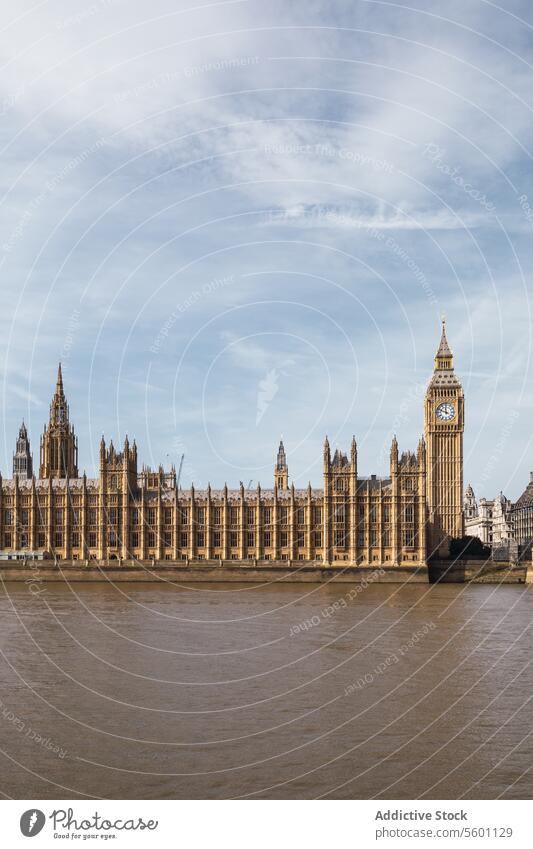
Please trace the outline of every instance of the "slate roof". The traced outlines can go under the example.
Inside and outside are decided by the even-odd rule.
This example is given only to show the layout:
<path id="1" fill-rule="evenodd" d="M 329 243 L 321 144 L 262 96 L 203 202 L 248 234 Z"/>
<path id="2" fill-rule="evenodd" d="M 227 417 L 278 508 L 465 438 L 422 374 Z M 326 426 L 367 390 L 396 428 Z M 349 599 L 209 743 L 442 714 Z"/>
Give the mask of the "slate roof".
<path id="1" fill-rule="evenodd" d="M 533 506 L 533 472 L 532 474 L 532 478 L 524 491 L 515 504 L 513 509 L 517 509 Z"/>
<path id="2" fill-rule="evenodd" d="M 443 318 L 442 325 L 442 331 L 441 338 L 437 354 L 438 357 L 452 357 L 452 352 L 449 345 L 446 334 L 445 321 Z"/>

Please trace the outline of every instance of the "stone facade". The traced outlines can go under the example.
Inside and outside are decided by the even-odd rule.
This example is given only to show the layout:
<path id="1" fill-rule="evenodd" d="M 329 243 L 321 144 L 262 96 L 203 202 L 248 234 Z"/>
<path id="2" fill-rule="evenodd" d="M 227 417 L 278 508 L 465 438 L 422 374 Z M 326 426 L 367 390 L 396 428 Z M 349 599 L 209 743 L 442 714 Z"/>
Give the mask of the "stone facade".
<path id="1" fill-rule="evenodd" d="M 389 475 L 384 478 L 359 476 L 357 443 L 353 437 L 349 452 L 331 451 L 327 437 L 323 449 L 323 488 L 297 488 L 290 483 L 285 447 L 280 443 L 271 489 L 246 489 L 242 483 L 238 489 L 183 489 L 177 485 L 175 470 L 138 468 L 137 446 L 126 438 L 121 451 L 101 440 L 98 478 L 77 475 L 77 444 L 63 388 L 61 368 L 41 444 L 39 478 L 16 476 L 10 480 L 0 480 L 0 547 L 2 554 L 28 552 L 69 560 L 216 560 L 316 561 L 325 565 L 423 565 L 434 550 L 442 548 L 449 536 L 462 535 L 462 436 L 464 420 L 464 401 L 443 325 L 442 336 L 425 402 L 425 437 L 420 439 L 416 452 L 399 452 L 396 436 L 391 443 Z"/>
<path id="2" fill-rule="evenodd" d="M 464 501 L 464 509 L 465 531 L 466 535 L 479 538 L 485 545 L 502 551 L 506 550 L 515 543 L 515 534 L 513 526 L 513 512 L 515 508 L 512 503 L 502 492 L 493 500 L 482 498 L 477 502 L 473 488 L 470 484 L 466 489 Z"/>
<path id="3" fill-rule="evenodd" d="M 471 485 L 469 485 L 465 491 L 464 508 L 465 530 L 466 535 L 479 538 L 485 546 L 492 546 L 493 542 L 494 508 L 495 502 L 482 497 L 478 503 Z"/>
<path id="4" fill-rule="evenodd" d="M 509 546 L 513 539 L 511 514 L 512 508 L 512 502 L 501 492 L 494 501 L 493 515 L 492 542 L 494 548 L 497 548 Z"/>
<path id="5" fill-rule="evenodd" d="M 429 554 L 447 556 L 449 549 L 449 539 L 462 537 L 464 533 L 463 502 L 463 445 L 464 423 L 464 396 L 461 384 L 454 370 L 453 355 L 447 340 L 444 320 L 443 322 L 441 340 L 435 359 L 434 372 L 427 390 L 424 408 L 425 434 L 427 446 L 427 491 L 429 534 Z"/>
<path id="6" fill-rule="evenodd" d="M 20 428 L 16 446 L 16 450 L 13 456 L 13 479 L 17 478 L 22 481 L 31 479 L 33 475 L 33 460 L 31 452 L 30 443 L 27 432 L 26 426 L 23 422 Z"/>
<path id="7" fill-rule="evenodd" d="M 69 409 L 64 392 L 61 364 L 59 366 L 55 393 L 50 407 L 49 424 L 45 426 L 40 445 L 40 468 L 39 477 L 43 479 L 52 478 L 57 479 L 78 477 L 78 446 L 74 431 L 69 421 Z"/>
<path id="8" fill-rule="evenodd" d="M 529 483 L 517 502 L 513 504 L 511 512 L 511 520 L 513 536 L 516 543 L 522 547 L 530 547 L 533 543 L 533 472 L 531 472 Z"/>

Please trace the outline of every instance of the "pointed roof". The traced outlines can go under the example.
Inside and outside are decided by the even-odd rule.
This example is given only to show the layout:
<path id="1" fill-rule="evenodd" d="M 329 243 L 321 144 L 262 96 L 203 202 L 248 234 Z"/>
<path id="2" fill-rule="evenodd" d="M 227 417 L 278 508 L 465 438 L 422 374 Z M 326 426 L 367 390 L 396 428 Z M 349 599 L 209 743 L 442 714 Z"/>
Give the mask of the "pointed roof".
<path id="1" fill-rule="evenodd" d="M 533 503 L 533 471 L 530 475 L 530 481 L 526 488 L 515 504 L 515 508 L 530 507 Z"/>
<path id="2" fill-rule="evenodd" d="M 403 451 L 400 460 L 400 465 L 404 466 L 407 465 L 416 465 L 416 455 L 410 450 L 406 450 L 408 451 Z"/>
<path id="3" fill-rule="evenodd" d="M 452 352 L 449 345 L 446 334 L 446 320 L 443 316 L 442 321 L 442 330 L 440 343 L 437 352 L 436 356 L 440 358 L 441 357 L 452 357 Z"/>
<path id="4" fill-rule="evenodd" d="M 62 371 L 61 361 L 58 368 L 55 392 L 52 398 L 50 409 L 50 426 L 58 423 L 58 414 L 60 410 L 64 411 L 65 423 L 68 421 L 68 407 L 64 391 Z"/>
<path id="5" fill-rule="evenodd" d="M 57 379 L 56 384 L 56 395 L 64 398 L 64 389 L 63 384 L 62 369 L 61 362 L 59 362 L 58 369 Z"/>
<path id="6" fill-rule="evenodd" d="M 435 356 L 434 371 L 430 384 L 432 386 L 460 388 L 460 382 L 454 371 L 453 354 L 447 339 L 446 332 L 446 322 L 444 316 L 442 319 L 442 329 L 440 343 Z"/>
<path id="7" fill-rule="evenodd" d="M 348 459 L 345 453 L 344 453 L 338 448 L 334 452 L 333 464 L 334 466 L 343 467 L 349 465 Z"/>
<path id="8" fill-rule="evenodd" d="M 285 449 L 284 446 L 282 438 L 280 441 L 277 458 L 277 469 L 285 469 L 287 465 Z"/>

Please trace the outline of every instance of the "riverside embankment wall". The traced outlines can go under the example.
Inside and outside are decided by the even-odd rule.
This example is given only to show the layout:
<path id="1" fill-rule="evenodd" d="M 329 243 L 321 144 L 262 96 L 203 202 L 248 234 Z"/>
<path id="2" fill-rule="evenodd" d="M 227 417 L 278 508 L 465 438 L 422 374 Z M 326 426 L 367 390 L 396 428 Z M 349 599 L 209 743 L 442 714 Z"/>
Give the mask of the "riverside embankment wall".
<path id="1" fill-rule="evenodd" d="M 1 581 L 38 582 L 54 581 L 93 582 L 98 581 L 121 582 L 169 582 L 182 584 L 212 582 L 269 583 L 273 582 L 296 583 L 438 583 L 533 583 L 533 569 L 530 563 L 515 564 L 479 560 L 434 561 L 428 566 L 395 566 L 375 564 L 371 567 L 329 566 L 313 563 L 264 561 L 239 563 L 232 561 L 175 561 L 154 562 L 118 561 L 83 563 L 79 561 L 35 561 L 0 562 L 0 577 Z"/>
<path id="2" fill-rule="evenodd" d="M 304 583 L 340 582 L 345 583 L 402 583 L 406 582 L 429 583 L 428 567 L 396 567 L 375 565 L 371 568 L 346 566 L 342 567 L 309 564 L 266 561 L 239 565 L 232 561 L 198 562 L 148 562 L 144 563 L 129 561 L 99 563 L 92 561 L 88 565 L 75 561 L 36 561 L 24 562 L 0 562 L 0 580 L 5 581 L 98 581 L 121 582 L 127 581 L 142 582 L 170 581 L 174 583 L 233 582 L 267 583 L 271 582 Z"/>

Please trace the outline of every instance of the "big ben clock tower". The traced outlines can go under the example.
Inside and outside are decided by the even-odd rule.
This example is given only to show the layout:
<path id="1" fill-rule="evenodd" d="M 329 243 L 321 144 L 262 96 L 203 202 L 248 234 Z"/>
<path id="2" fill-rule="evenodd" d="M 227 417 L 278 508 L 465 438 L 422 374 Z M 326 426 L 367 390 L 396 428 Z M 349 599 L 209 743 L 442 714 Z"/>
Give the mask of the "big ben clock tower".
<path id="1" fill-rule="evenodd" d="M 461 384 L 454 371 L 452 352 L 447 341 L 445 323 L 443 318 L 441 341 L 435 357 L 435 368 L 427 390 L 425 402 L 425 433 L 427 448 L 427 490 L 429 529 L 429 554 L 448 554 L 450 538 L 462 538 L 464 530 L 462 506 L 463 498 L 463 443 L 464 421 L 464 395 Z"/>

